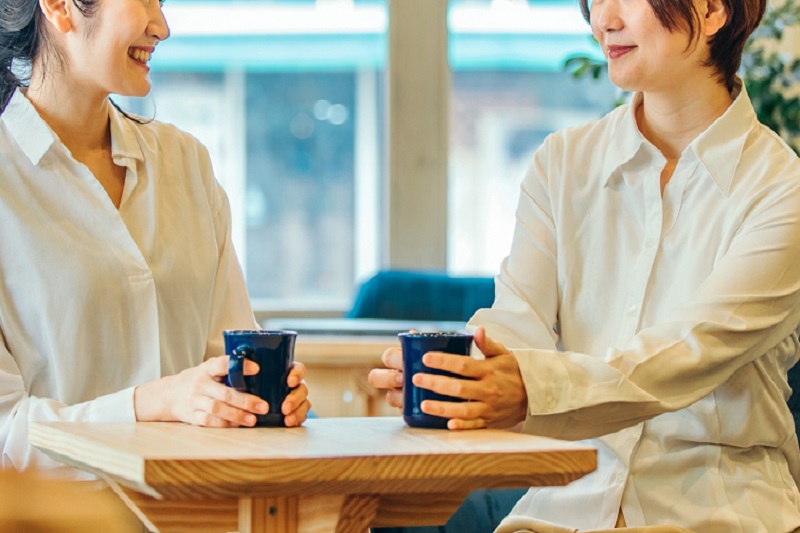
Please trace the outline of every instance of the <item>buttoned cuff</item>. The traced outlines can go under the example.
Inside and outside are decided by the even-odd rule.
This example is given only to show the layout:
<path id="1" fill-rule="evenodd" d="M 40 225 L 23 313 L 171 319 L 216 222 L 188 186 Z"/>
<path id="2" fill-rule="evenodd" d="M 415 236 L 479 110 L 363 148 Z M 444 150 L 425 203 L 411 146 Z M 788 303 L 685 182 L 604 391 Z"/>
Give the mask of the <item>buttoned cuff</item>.
<path id="1" fill-rule="evenodd" d="M 551 350 L 529 349 L 515 349 L 511 351 L 517 360 L 528 398 L 528 412 L 522 431 L 526 433 L 550 436 L 556 436 L 562 433 L 567 416 L 553 416 L 570 410 L 570 392 L 571 384 L 569 376 L 561 360 L 558 352 Z"/>

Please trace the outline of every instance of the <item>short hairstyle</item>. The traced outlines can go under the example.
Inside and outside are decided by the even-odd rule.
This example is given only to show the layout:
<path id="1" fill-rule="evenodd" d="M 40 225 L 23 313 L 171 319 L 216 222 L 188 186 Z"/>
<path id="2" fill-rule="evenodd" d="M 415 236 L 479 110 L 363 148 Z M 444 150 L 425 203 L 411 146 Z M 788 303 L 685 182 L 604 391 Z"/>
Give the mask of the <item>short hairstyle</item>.
<path id="1" fill-rule="evenodd" d="M 711 67 L 729 90 L 733 89 L 735 75 L 741 63 L 742 54 L 746 41 L 761 22 L 766 8 L 766 0 L 721 0 L 726 9 L 728 19 L 725 24 L 710 41 L 710 56 L 705 65 Z M 701 14 L 696 11 L 694 0 L 647 0 L 661 24 L 666 30 L 673 32 L 681 29 L 688 30 L 691 43 L 696 39 Z M 590 0 L 579 0 L 581 10 L 585 19 L 590 22 Z"/>

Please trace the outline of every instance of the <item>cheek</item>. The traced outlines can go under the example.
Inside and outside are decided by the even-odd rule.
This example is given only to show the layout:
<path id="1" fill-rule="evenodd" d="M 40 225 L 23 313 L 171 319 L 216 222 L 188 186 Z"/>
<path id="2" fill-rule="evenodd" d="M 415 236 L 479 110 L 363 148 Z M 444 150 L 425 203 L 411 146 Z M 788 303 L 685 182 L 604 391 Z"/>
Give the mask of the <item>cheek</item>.
<path id="1" fill-rule="evenodd" d="M 606 49 L 603 43 L 604 43 L 603 34 L 595 24 L 592 24 L 591 29 L 593 35 L 595 39 L 599 44 L 604 54 L 606 54 Z"/>

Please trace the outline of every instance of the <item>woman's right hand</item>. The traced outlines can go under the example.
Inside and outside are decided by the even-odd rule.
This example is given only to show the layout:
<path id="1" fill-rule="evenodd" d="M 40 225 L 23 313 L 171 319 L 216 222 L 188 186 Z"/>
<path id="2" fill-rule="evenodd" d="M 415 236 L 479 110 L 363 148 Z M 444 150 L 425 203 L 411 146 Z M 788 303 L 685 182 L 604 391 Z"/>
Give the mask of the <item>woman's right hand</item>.
<path id="1" fill-rule="evenodd" d="M 176 375 L 166 377 L 137 387 L 134 394 L 134 404 L 137 421 L 178 421 L 206 427 L 226 427 L 253 426 L 256 422 L 255 414 L 264 414 L 268 412 L 268 404 L 257 396 L 237 391 L 224 383 L 228 372 L 228 356 L 212 357 L 199 365 L 185 370 Z M 248 360 L 244 364 L 244 375 L 254 375 L 259 371 L 258 363 Z"/>
<path id="2" fill-rule="evenodd" d="M 368 381 L 373 387 L 380 389 L 387 389 L 386 398 L 388 404 L 394 407 L 402 408 L 403 404 L 403 364 L 401 347 L 393 347 L 386 350 L 383 354 L 382 361 L 387 368 L 383 369 L 374 369 L 369 372 Z"/>

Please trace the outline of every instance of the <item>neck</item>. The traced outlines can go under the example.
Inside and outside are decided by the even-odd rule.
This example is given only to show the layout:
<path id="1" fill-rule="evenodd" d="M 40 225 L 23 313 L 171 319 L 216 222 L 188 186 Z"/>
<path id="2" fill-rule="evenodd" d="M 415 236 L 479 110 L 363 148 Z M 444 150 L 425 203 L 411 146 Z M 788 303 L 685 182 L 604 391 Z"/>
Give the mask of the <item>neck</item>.
<path id="1" fill-rule="evenodd" d="M 31 83 L 26 91 L 26 95 L 42 117 L 77 159 L 79 154 L 110 148 L 109 105 L 108 95 L 83 90 L 68 83 L 56 72 L 51 73 L 46 77 L 38 76 L 35 69 L 31 77 Z"/>
<path id="2" fill-rule="evenodd" d="M 711 77 L 684 83 L 681 89 L 661 92 L 643 92 L 641 101 L 636 110 L 637 123 L 642 134 L 659 149 L 668 161 L 677 161 L 684 149 L 711 124 L 726 111 L 733 101 L 726 87 Z"/>

